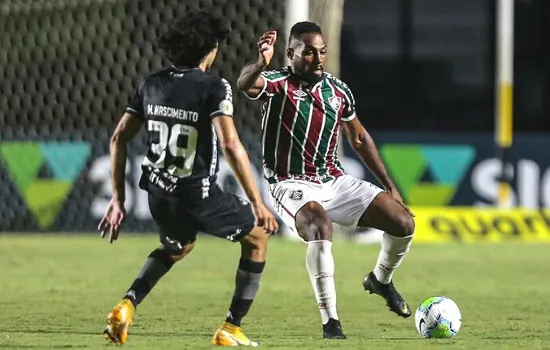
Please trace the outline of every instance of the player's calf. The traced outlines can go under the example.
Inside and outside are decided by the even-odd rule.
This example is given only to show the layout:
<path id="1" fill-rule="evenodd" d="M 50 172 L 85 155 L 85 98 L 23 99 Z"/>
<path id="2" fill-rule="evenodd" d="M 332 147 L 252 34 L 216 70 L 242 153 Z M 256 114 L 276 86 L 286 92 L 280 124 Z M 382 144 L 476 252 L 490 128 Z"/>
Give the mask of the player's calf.
<path id="1" fill-rule="evenodd" d="M 120 303 L 116 305 L 107 317 L 107 325 L 104 332 L 107 339 L 118 344 L 125 344 L 128 333 L 128 330 L 132 323 L 132 318 L 136 308 L 150 292 L 156 284 L 172 267 L 176 262 L 180 260 L 193 250 L 195 243 L 189 243 L 182 247 L 178 241 L 178 245 L 170 247 L 165 244 L 151 252 L 140 271 Z M 176 241 L 171 240 L 175 245 Z"/>
<path id="2" fill-rule="evenodd" d="M 403 317 L 409 317 L 411 314 L 410 308 L 404 299 L 396 290 L 393 283 L 393 275 L 396 269 L 398 268 L 409 251 L 413 239 L 415 227 L 414 219 L 405 208 L 386 193 L 380 193 L 365 212 L 360 221 L 360 226 L 367 226 L 382 230 L 384 231 L 381 244 L 381 248 L 374 270 L 367 275 L 363 281 L 363 285 L 364 289 L 370 292 L 381 296 L 385 299 L 390 310 Z"/>
<path id="3" fill-rule="evenodd" d="M 169 248 L 165 245 L 152 251 L 148 257 L 139 273 L 126 294 L 124 298 L 129 300 L 137 307 L 149 293 L 160 279 L 169 271 L 176 262 L 180 260 L 193 250 L 195 243 L 189 243 L 177 250 Z"/>
<path id="4" fill-rule="evenodd" d="M 212 341 L 212 344 L 226 346 L 236 346 L 240 345 L 251 346 L 258 346 L 258 343 L 250 340 L 244 334 L 241 327 L 242 320 L 248 312 L 260 288 L 260 283 L 265 265 L 265 261 L 269 234 L 259 227 L 255 227 L 250 233 L 239 241 L 241 245 L 241 256 L 236 274 L 235 283 L 235 288 L 233 296 L 225 322 L 216 332 Z"/>
<path id="5" fill-rule="evenodd" d="M 400 265 L 409 251 L 414 235 L 415 224 L 413 218 L 405 212 L 403 215 L 399 216 L 394 225 L 397 227 L 392 230 L 384 232 L 381 242 L 381 249 L 373 272 L 379 282 L 383 284 L 388 284 L 392 281 L 394 272 Z"/>
<path id="6" fill-rule="evenodd" d="M 336 306 L 336 291 L 334 277 L 334 260 L 331 249 L 332 247 L 332 223 L 323 207 L 318 202 L 309 202 L 298 211 L 295 219 L 297 228 L 300 235 L 308 245 L 306 255 L 306 265 L 314 291 L 322 319 L 323 329 L 323 337 L 329 339 L 345 339 L 338 316 Z"/>
<path id="7" fill-rule="evenodd" d="M 366 291 L 379 295 L 385 299 L 388 307 L 391 311 L 402 317 L 406 318 L 411 315 L 411 309 L 405 300 L 395 288 L 393 281 L 393 274 L 409 251 L 413 237 L 414 223 L 412 226 L 405 220 L 405 226 L 397 233 L 404 236 L 395 236 L 385 232 L 382 237 L 381 248 L 374 270 L 365 276 L 363 282 L 363 286 Z"/>
<path id="8" fill-rule="evenodd" d="M 250 234 L 242 238 L 240 242 L 241 246 L 241 256 L 236 274 L 234 295 L 227 315 L 226 321 L 240 328 L 242 320 L 248 312 L 259 290 L 262 275 L 265 265 L 265 260 L 267 248 L 267 243 L 269 235 L 261 228 L 255 227 Z"/>

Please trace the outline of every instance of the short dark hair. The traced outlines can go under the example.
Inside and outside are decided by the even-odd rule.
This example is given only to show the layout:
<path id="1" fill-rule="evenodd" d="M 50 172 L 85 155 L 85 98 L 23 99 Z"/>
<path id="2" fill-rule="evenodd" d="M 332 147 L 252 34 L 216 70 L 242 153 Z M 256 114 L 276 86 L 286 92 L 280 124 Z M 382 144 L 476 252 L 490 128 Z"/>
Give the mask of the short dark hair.
<path id="1" fill-rule="evenodd" d="M 192 68 L 197 67 L 207 54 L 212 50 L 222 41 L 226 39 L 231 31 L 230 22 L 226 19 L 217 17 L 210 12 L 203 10 L 190 11 L 184 16 L 176 19 L 171 22 L 166 33 L 159 38 L 158 45 L 163 53 L 175 66 L 188 67 Z"/>
<path id="2" fill-rule="evenodd" d="M 290 39 L 294 38 L 295 39 L 300 39 L 303 34 L 311 33 L 315 33 L 322 34 L 322 32 L 320 26 L 313 22 L 307 21 L 301 21 L 303 22 L 298 22 L 293 25 L 290 32 Z"/>

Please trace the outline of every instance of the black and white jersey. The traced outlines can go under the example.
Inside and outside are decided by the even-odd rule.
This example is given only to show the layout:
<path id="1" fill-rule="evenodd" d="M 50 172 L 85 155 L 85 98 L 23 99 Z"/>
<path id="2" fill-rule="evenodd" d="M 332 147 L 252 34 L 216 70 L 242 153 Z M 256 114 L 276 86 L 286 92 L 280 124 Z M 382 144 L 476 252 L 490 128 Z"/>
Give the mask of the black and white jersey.
<path id="1" fill-rule="evenodd" d="M 201 188 L 202 197 L 208 196 L 208 187 L 215 181 L 218 168 L 218 157 L 217 138 L 211 119 L 221 115 L 233 116 L 232 90 L 230 85 L 226 80 L 206 73 L 199 69 L 180 69 L 172 67 L 150 75 L 138 87 L 126 111 L 145 121 L 148 137 L 148 150 L 142 164 L 143 173 L 140 183 L 141 188 L 147 190 L 160 190 L 168 194 L 181 195 L 193 189 Z"/>

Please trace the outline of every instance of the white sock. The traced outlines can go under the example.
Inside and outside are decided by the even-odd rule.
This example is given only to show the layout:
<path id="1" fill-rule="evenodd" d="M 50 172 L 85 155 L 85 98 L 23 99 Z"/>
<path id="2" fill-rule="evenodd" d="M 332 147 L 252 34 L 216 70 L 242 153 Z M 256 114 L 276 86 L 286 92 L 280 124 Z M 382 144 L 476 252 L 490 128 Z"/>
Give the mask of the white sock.
<path id="1" fill-rule="evenodd" d="M 381 249 L 376 265 L 373 272 L 378 281 L 384 284 L 388 284 L 391 282 L 394 271 L 399 266 L 406 255 L 409 251 L 412 240 L 414 235 L 403 237 L 399 237 L 393 236 L 387 233 L 384 233 L 382 238 Z"/>
<path id="2" fill-rule="evenodd" d="M 320 240 L 307 242 L 306 265 L 319 307 L 322 319 L 322 323 L 325 324 L 332 318 L 338 320 L 336 305 L 336 291 L 334 277 L 335 266 L 333 256 L 331 250 L 332 242 L 327 240 Z"/>

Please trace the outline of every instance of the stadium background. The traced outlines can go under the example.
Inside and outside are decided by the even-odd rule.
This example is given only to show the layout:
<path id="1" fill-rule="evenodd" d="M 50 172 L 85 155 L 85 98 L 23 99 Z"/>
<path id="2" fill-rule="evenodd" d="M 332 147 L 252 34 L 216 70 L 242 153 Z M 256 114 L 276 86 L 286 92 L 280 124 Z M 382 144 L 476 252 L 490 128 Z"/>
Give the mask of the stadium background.
<path id="1" fill-rule="evenodd" d="M 550 206 L 550 167 L 549 148 L 550 108 L 550 49 L 542 40 L 549 31 L 550 4 L 543 0 L 516 1 L 515 39 L 514 142 L 508 154 L 512 206 L 528 210 L 483 212 L 466 208 L 496 206 L 501 163 L 495 155 L 494 127 L 495 103 L 495 1 L 385 0 L 310 0 L 310 18 L 322 24 L 332 50 L 328 70 L 348 83 L 358 99 L 357 111 L 364 125 L 372 132 L 391 173 L 407 202 L 418 211 L 421 233 L 426 240 L 499 240 L 506 237 L 549 239 L 548 218 L 540 209 Z M 111 134 L 135 86 L 147 74 L 167 64 L 156 52 L 155 41 L 168 21 L 191 8 L 208 6 L 232 20 L 234 31 L 222 47 L 213 71 L 234 83 L 241 67 L 254 58 L 258 34 L 271 28 L 285 33 L 288 9 L 284 1 L 258 0 L 203 1 L 163 0 L 52 0 L 42 1 L 3 0 L 0 11 L 0 232 L 93 232 L 109 200 L 108 142 Z M 124 230 L 150 233 L 156 229 L 149 215 L 146 197 L 136 186 L 146 138 L 143 132 L 130 148 L 127 179 L 127 206 L 129 217 Z M 235 93 L 237 125 L 256 168 L 257 181 L 262 185 L 265 201 L 270 202 L 261 174 L 258 105 Z M 374 181 L 343 142 L 344 166 L 350 174 Z M 227 190 L 241 193 L 225 162 L 221 162 L 220 180 Z M 283 65 L 285 35 L 280 36 L 273 67 Z M 368 231 L 354 237 L 370 240 L 377 232 Z M 457 209 L 440 211 L 449 206 Z"/>

